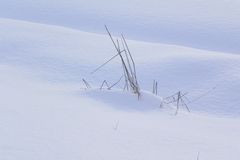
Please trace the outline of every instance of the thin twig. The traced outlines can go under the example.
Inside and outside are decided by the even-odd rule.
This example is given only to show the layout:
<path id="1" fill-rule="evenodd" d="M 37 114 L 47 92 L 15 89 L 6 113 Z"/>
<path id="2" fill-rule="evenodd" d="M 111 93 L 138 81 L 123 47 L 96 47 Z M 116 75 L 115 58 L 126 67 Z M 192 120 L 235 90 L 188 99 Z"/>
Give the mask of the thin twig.
<path id="1" fill-rule="evenodd" d="M 95 73 L 96 72 L 104 66 L 115 58 L 120 54 L 118 53 L 112 57 L 107 61 L 101 65 L 91 72 L 91 74 Z M 120 52 L 120 53 L 124 52 L 124 50 Z"/>
<path id="2" fill-rule="evenodd" d="M 122 80 L 123 76 L 121 76 L 119 80 L 109 87 L 107 88 L 110 89 L 116 85 Z"/>
<path id="3" fill-rule="evenodd" d="M 87 88 L 91 88 L 91 87 L 88 82 L 84 79 L 81 80 L 84 82 L 84 83 L 86 87 Z"/>
<path id="4" fill-rule="evenodd" d="M 177 108 L 175 114 L 176 116 L 178 114 L 179 106 L 180 95 L 180 91 L 178 92 L 177 103 Z"/>
<path id="5" fill-rule="evenodd" d="M 106 80 L 104 80 L 100 88 L 101 91 L 104 85 L 104 83 L 107 87 L 108 89 L 109 87 L 109 86 Z"/>
<path id="6" fill-rule="evenodd" d="M 124 35 L 123 34 L 121 35 L 123 40 L 128 52 L 132 62 L 134 71 L 135 81 L 136 79 L 136 70 L 135 63 L 132 56 L 129 48 L 125 39 Z"/>
<path id="7" fill-rule="evenodd" d="M 198 160 L 200 160 L 200 152 L 198 152 L 197 159 Z"/>
<path id="8" fill-rule="evenodd" d="M 203 97 L 205 97 L 206 96 L 214 90 L 216 89 L 216 86 L 212 88 L 198 97 L 188 103 L 192 103 L 196 101 L 197 101 Z"/>

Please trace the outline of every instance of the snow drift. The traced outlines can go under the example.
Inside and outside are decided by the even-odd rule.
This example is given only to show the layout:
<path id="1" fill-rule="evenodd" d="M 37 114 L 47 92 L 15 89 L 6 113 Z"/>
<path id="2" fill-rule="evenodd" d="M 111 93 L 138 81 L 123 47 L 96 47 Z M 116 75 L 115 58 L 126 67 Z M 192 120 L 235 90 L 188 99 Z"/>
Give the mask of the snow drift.
<path id="1" fill-rule="evenodd" d="M 1 63 L 14 65 L 26 69 L 37 77 L 46 77 L 43 79 L 54 82 L 77 83 L 80 85 L 82 78 L 86 78 L 92 85 L 99 87 L 104 79 L 111 83 L 116 82 L 122 74 L 120 61 L 116 59 L 109 64 L 105 68 L 94 74 L 90 74 L 92 71 L 111 57 L 116 54 L 111 42 L 107 36 L 88 33 L 61 27 L 17 21 L 6 19 L 1 19 L 0 24 L 0 45 L 0 51 Z M 128 41 L 131 50 L 136 62 L 138 78 L 142 89 L 151 91 L 152 84 L 153 80 L 157 80 L 159 84 L 159 94 L 162 98 L 168 96 L 178 91 L 189 92 L 189 99 L 194 100 L 210 91 L 210 93 L 199 100 L 191 104 L 192 111 L 201 111 L 213 113 L 218 113 L 230 115 L 240 115 L 240 110 L 239 106 L 240 102 L 238 94 L 240 90 L 240 57 L 234 54 L 213 52 L 177 46 L 133 41 Z M 118 88 L 122 87 L 121 83 Z"/>
<path id="2" fill-rule="evenodd" d="M 122 83 L 110 91 L 105 90 L 101 91 L 97 89 L 105 78 L 112 84 L 121 76 L 121 64 L 117 59 L 95 74 L 89 73 L 116 53 L 107 36 L 83 32 L 67 28 L 7 19 L 0 19 L 0 113 L 0 159 L 9 160 L 22 159 L 26 160 L 39 159 L 49 160 L 56 159 L 62 160 L 75 159 L 94 159 L 139 160 L 160 159 L 173 160 L 180 159 L 189 160 L 196 159 L 199 152 L 200 159 L 209 160 L 217 159 L 221 160 L 238 159 L 240 146 L 239 139 L 239 119 L 232 116 L 239 116 L 240 110 L 239 106 L 240 70 L 240 56 L 227 53 L 220 53 L 170 45 L 132 41 L 128 41 L 131 50 L 136 62 L 138 76 L 144 96 L 138 101 L 136 96 L 122 91 Z M 189 98 L 193 100 L 210 90 L 212 92 L 189 106 L 193 113 L 189 114 L 181 110 L 179 115 L 174 117 L 174 109 L 169 107 L 159 108 L 160 99 L 179 90 L 189 92 Z M 159 97 L 150 94 L 153 78 L 159 82 Z M 81 78 L 86 78 L 95 89 L 85 91 L 81 82 Z M 222 113 L 228 115 L 228 117 L 222 117 Z"/>

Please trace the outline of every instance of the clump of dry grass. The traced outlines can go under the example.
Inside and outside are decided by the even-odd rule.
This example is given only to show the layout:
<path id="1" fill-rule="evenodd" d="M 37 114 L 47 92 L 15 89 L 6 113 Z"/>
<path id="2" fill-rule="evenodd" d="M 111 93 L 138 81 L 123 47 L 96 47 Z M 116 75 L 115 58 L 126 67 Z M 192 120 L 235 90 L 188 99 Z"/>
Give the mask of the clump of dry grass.
<path id="1" fill-rule="evenodd" d="M 111 86 L 107 88 L 110 89 L 121 81 L 121 80 L 124 76 L 125 81 L 124 90 L 129 90 L 140 98 L 141 94 L 140 91 L 140 87 L 138 82 L 136 68 L 135 63 L 129 48 L 125 38 L 122 33 L 119 43 L 119 39 L 114 40 L 112 36 L 112 35 L 106 25 L 105 28 L 116 50 L 117 54 L 112 57 L 107 61 L 94 70 L 92 73 L 94 73 L 111 61 L 115 58 L 118 57 L 119 57 L 122 65 L 123 72 L 123 76 L 115 83 Z M 100 88 L 104 87 L 102 86 L 105 85 L 106 85 L 106 81 L 105 80 Z M 121 46 L 120 44 L 121 41 Z"/>
<path id="2" fill-rule="evenodd" d="M 178 92 L 168 97 L 165 97 L 162 102 L 160 106 L 162 106 L 164 104 L 176 104 L 177 109 L 176 110 L 175 115 L 177 115 L 180 108 L 180 106 L 181 106 L 185 107 L 188 111 L 189 113 L 190 111 L 190 110 L 187 105 L 185 101 L 185 100 L 189 101 L 187 97 L 186 98 L 187 93 L 183 93 L 180 91 L 178 91 Z"/>

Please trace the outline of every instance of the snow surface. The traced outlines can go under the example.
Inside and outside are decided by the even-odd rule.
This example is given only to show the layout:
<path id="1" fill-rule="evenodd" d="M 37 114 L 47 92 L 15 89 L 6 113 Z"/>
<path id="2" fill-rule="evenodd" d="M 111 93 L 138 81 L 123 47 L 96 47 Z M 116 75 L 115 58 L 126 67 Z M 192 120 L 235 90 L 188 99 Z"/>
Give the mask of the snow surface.
<path id="1" fill-rule="evenodd" d="M 157 101 L 152 98 L 146 98 L 150 102 L 146 108 L 153 107 L 149 110 L 137 110 L 131 111 L 122 103 L 123 99 L 127 101 L 130 99 L 131 106 L 137 108 L 141 102 L 134 100 L 135 96 L 116 92 L 118 98 L 115 97 L 112 104 L 108 101 L 102 102 L 92 97 L 96 96 L 99 91 L 88 97 L 79 95 L 86 93 L 81 93 L 76 88 L 39 82 L 34 82 L 29 75 L 16 68 L 4 65 L 0 65 L 0 70 L 1 75 L 0 93 L 2 98 L 0 102 L 0 131 L 0 159 L 8 160 L 21 159 L 43 159 L 47 160 L 58 159 L 136 159 L 158 159 L 163 158 L 167 160 L 174 159 L 196 159 L 198 151 L 202 159 L 210 160 L 215 159 L 221 160 L 238 159 L 240 146 L 239 139 L 240 128 L 239 127 L 239 119 L 227 118 L 218 118 L 211 116 L 200 116 L 193 114 L 188 114 L 182 113 L 174 117 L 172 110 L 167 109 L 163 110 L 154 105 Z M 116 96 L 114 92 L 107 92 L 103 91 L 102 98 L 106 100 L 112 100 L 112 97 Z"/>
<path id="2" fill-rule="evenodd" d="M 72 159 L 114 159 L 119 160 L 123 159 L 136 160 L 158 159 L 175 160 L 179 159 L 186 160 L 196 159 L 199 151 L 200 159 L 209 160 L 216 159 L 221 160 L 238 159 L 240 146 L 239 139 L 240 128 L 238 127 L 240 120 L 232 118 L 218 118 L 214 116 L 208 116 L 192 114 L 188 114 L 181 111 L 178 116 L 174 116 L 174 111 L 168 108 L 162 109 L 158 106 L 158 99 L 144 94 L 141 101 L 137 101 L 135 96 L 116 91 L 84 91 L 71 86 L 48 83 L 40 81 L 36 81 L 27 73 L 16 68 L 5 65 L 0 65 L 0 72 L 1 76 L 0 91 L 1 98 L 0 105 L 0 159 L 7 160 L 24 159 L 48 160 L 57 159 L 63 160 Z M 137 109 L 140 104 L 139 110 Z"/>
<path id="3" fill-rule="evenodd" d="M 127 34 L 131 39 L 160 42 L 183 45 L 193 47 L 229 52 L 240 53 L 240 46 L 238 45 L 240 40 L 240 0 L 234 0 L 164 0 L 120 0 L 118 1 L 104 0 L 99 1 L 93 0 L 23 0 L 19 1 L 13 0 L 0 0 L 0 18 L 10 18 L 64 26 L 92 32 L 105 33 L 104 29 L 100 27 L 106 24 L 111 26 L 114 32 L 122 32 Z"/>
<path id="4" fill-rule="evenodd" d="M 240 56 L 235 54 L 207 51 L 179 46 L 128 40 L 129 45 L 136 62 L 138 76 L 142 91 L 142 96 L 139 101 L 135 95 L 122 91 L 123 83 L 118 84 L 112 91 L 98 89 L 104 79 L 113 84 L 122 75 L 121 66 L 117 58 L 97 73 L 91 74 L 93 70 L 116 53 L 108 37 L 104 35 L 66 28 L 67 24 L 66 18 L 62 18 L 63 27 L 4 18 L 0 18 L 0 94 L 1 98 L 0 105 L 0 160 L 13 160 L 17 159 L 24 160 L 40 159 L 49 160 L 56 159 L 63 160 L 74 159 L 91 160 L 106 159 L 147 160 L 151 159 L 180 160 L 196 159 L 199 153 L 199 160 L 232 160 L 239 159 L 240 143 L 239 135 L 240 131 L 239 123 L 240 107 L 239 93 L 240 89 Z M 9 1 L 3 4 L 16 8 L 27 7 L 29 10 L 22 10 L 23 14 L 18 14 L 18 10 L 11 13 L 1 5 L 1 17 L 16 18 L 42 22 L 47 19 L 35 19 L 35 9 L 23 5 L 36 3 L 39 8 L 46 5 L 40 1 L 26 1 Z M 168 106 L 160 107 L 161 99 L 180 90 L 188 93 L 189 100 L 194 100 L 203 95 L 199 100 L 189 104 L 191 114 L 182 109 L 176 117 L 174 106 Z M 159 87 L 159 96 L 155 96 L 150 93 L 152 85 L 154 79 L 158 81 Z M 83 89 L 82 78 L 87 79 L 94 88 L 87 90 Z M 63 6 L 76 9 L 78 5 L 73 5 L 60 1 Z M 48 1 L 49 11 L 55 6 L 53 1 Z M 33 15 L 33 19 L 23 18 L 29 12 Z M 49 16 L 49 23 L 62 24 L 53 21 Z M 76 2 L 77 4 L 86 3 L 82 1 Z M 141 8 L 134 11 L 140 12 Z M 228 38 L 223 41 L 228 42 Z"/>
<path id="5" fill-rule="evenodd" d="M 82 87 L 82 78 L 88 80 L 90 84 L 98 88 L 105 79 L 110 83 L 116 82 L 122 74 L 121 66 L 118 59 L 110 63 L 101 70 L 94 74 L 90 74 L 93 70 L 116 54 L 113 46 L 107 36 L 88 33 L 61 27 L 4 19 L 1 19 L 0 24 L 0 54 L 0 59 L 1 63 L 14 65 L 23 68 L 37 77 L 50 81 L 58 83 L 75 83 Z M 240 101 L 239 97 L 240 87 L 240 56 L 232 54 L 206 51 L 177 46 L 153 43 L 149 43 L 134 41 L 128 41 L 133 55 L 135 59 L 140 83 L 142 89 L 152 91 L 152 84 L 154 79 L 158 81 L 159 85 L 159 96 L 164 97 L 168 96 L 178 91 L 189 92 L 188 98 L 194 100 L 210 91 L 210 93 L 190 105 L 193 111 L 195 111 L 240 116 Z M 123 87 L 122 83 L 117 87 Z"/>

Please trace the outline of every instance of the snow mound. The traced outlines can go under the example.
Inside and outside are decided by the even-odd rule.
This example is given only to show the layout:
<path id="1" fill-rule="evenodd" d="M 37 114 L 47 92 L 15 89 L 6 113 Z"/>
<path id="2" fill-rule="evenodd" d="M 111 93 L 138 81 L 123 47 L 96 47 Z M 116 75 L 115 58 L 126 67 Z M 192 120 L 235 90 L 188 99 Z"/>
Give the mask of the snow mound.
<path id="1" fill-rule="evenodd" d="M 34 75 L 36 78 L 40 78 L 49 81 L 59 83 L 74 83 L 80 88 L 82 84 L 82 78 L 85 78 L 91 85 L 100 86 L 104 79 L 112 84 L 117 81 L 122 74 L 120 59 L 116 59 L 95 74 L 89 74 L 95 69 L 111 57 L 116 54 L 111 42 L 107 36 L 83 32 L 62 27 L 5 19 L 0 19 L 0 53 L 0 63 L 19 67 Z M 127 40 L 136 64 L 138 79 L 142 90 L 151 91 L 153 80 L 158 81 L 159 87 L 159 97 L 166 97 L 180 91 L 185 92 L 189 92 L 188 97 L 191 101 L 197 99 L 203 95 L 206 95 L 189 105 L 193 111 L 236 116 L 240 116 L 240 100 L 238 94 L 240 91 L 240 56 L 232 54 L 226 53 L 213 52 L 171 45 L 133 41 Z M 122 88 L 124 83 L 119 83 L 118 88 Z"/>
<path id="2" fill-rule="evenodd" d="M 166 1 L 148 0 L 137 1 L 135 0 L 122 0 L 116 5 L 116 1 L 103 0 L 99 1 L 93 0 L 58 0 L 57 2 L 52 0 L 39 0 L 35 1 L 29 0 L 7 0 L 9 1 L 0 0 L 0 15 L 4 18 L 10 18 L 48 24 L 65 26 L 96 33 L 104 33 L 104 29 L 100 27 L 106 24 L 112 27 L 115 32 L 122 32 L 132 37 L 129 37 L 137 40 L 154 41 L 160 43 L 168 43 L 200 48 L 229 52 L 240 53 L 240 48 L 238 44 L 240 40 L 240 29 L 239 14 L 240 2 L 237 0 L 200 0 L 196 1 L 186 0 L 170 0 Z"/>
<path id="3" fill-rule="evenodd" d="M 161 108 L 160 105 L 163 99 L 150 93 L 141 91 L 141 95 L 139 99 L 138 99 L 137 95 L 133 94 L 132 93 L 120 90 L 105 90 L 93 89 L 91 90 L 82 91 L 81 90 L 80 95 L 84 95 L 93 99 L 100 101 L 104 103 L 109 104 L 117 109 L 124 111 L 138 111 L 136 112 L 143 111 L 163 111 L 167 109 L 165 108 Z"/>

